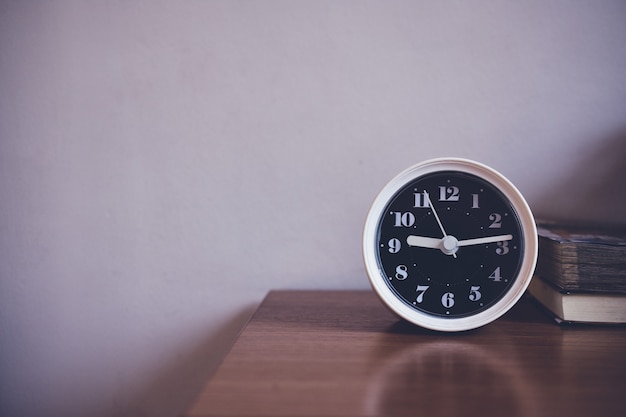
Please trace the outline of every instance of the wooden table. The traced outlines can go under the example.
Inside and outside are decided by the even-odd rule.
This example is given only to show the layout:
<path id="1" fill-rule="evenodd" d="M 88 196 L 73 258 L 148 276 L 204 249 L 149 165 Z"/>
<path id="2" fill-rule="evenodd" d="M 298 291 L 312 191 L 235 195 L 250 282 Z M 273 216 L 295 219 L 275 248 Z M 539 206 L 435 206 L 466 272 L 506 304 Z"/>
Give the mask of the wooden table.
<path id="1" fill-rule="evenodd" d="M 404 323 L 390 314 L 371 291 L 273 291 L 268 294 L 214 375 L 185 416 L 342 416 L 551 416 L 626 416 L 626 327 L 559 327 L 529 299 L 524 299 L 502 318 L 477 330 L 455 334 L 433 332 Z"/>

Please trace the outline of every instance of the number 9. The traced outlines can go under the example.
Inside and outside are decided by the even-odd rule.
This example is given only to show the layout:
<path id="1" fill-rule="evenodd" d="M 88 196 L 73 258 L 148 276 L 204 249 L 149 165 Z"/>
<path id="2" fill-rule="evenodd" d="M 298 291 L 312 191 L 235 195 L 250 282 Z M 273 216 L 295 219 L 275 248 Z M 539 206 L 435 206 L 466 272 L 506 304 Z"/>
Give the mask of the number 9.
<path id="1" fill-rule="evenodd" d="M 401 248 L 401 244 L 400 240 L 396 238 L 393 238 L 389 240 L 388 245 L 389 249 L 387 250 L 391 253 L 394 254 L 399 252 Z"/>

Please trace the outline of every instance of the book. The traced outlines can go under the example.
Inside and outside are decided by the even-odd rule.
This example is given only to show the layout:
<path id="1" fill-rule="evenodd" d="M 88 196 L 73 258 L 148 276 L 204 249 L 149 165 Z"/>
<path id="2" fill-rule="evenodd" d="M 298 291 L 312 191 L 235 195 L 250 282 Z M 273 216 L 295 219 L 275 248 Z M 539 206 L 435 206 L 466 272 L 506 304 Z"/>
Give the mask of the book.
<path id="1" fill-rule="evenodd" d="M 561 224 L 545 222 L 538 224 L 538 257 L 536 271 L 537 275 L 563 289 L 575 292 L 588 292 L 612 294 L 626 294 L 626 225 L 618 225 Z"/>
<path id="2" fill-rule="evenodd" d="M 528 291 L 534 298 L 553 314 L 558 323 L 583 323 L 606 324 L 626 324 L 626 294 L 599 292 L 579 292 L 569 291 L 559 287 L 539 276 L 535 275 L 529 284 Z"/>

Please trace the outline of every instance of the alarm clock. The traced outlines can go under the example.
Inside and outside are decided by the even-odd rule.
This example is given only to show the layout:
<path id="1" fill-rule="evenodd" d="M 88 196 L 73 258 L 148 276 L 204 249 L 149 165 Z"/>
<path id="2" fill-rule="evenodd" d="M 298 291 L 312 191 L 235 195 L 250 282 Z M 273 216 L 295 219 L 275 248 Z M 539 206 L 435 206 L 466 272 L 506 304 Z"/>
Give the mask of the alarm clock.
<path id="1" fill-rule="evenodd" d="M 363 236 L 363 253 L 365 265 L 371 286 L 385 305 L 400 317 L 416 325 L 433 330 L 452 332 L 469 330 L 488 324 L 504 314 L 520 299 L 530 282 L 536 265 L 538 245 L 536 225 L 530 208 L 523 196 L 511 182 L 494 169 L 475 161 L 458 158 L 439 158 L 425 161 L 407 169 L 388 182 L 373 201 L 366 219 Z"/>

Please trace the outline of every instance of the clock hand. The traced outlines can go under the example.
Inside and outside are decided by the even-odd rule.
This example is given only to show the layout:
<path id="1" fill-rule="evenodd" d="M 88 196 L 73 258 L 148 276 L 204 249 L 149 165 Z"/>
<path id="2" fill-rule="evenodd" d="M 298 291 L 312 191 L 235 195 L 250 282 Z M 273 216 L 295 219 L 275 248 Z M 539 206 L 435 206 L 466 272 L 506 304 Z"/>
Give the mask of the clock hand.
<path id="1" fill-rule="evenodd" d="M 428 204 L 431 208 L 439 226 L 439 227 L 443 234 L 443 239 L 446 239 L 448 236 L 433 205 L 429 195 L 425 189 L 424 191 L 424 195 L 426 199 L 428 202 Z M 456 249 L 452 246 L 456 246 L 452 243 L 447 251 L 448 252 L 450 252 L 446 254 L 452 254 L 455 259 L 456 257 Z M 453 240 L 456 241 L 456 239 Z"/>
<path id="2" fill-rule="evenodd" d="M 453 236 L 449 235 L 441 239 L 414 235 L 407 236 L 407 243 L 409 246 L 426 248 L 439 249 L 446 255 L 453 255 L 456 259 L 456 252 L 459 248 L 457 239 Z"/>
<path id="3" fill-rule="evenodd" d="M 457 245 L 460 247 L 462 246 L 466 246 L 482 244 L 504 241 L 512 240 L 514 238 L 510 233 L 506 235 L 502 235 L 486 237 L 470 239 L 458 241 Z"/>
<path id="4" fill-rule="evenodd" d="M 425 189 L 424 192 L 424 196 L 425 196 L 428 203 L 428 204 L 432 210 L 440 229 L 443 233 L 443 237 L 446 237 L 447 235 L 438 215 L 432 203 L 429 195 Z"/>
<path id="5" fill-rule="evenodd" d="M 407 244 L 410 246 L 414 246 L 418 247 L 438 249 L 440 247 L 442 239 L 438 238 L 435 238 L 420 236 L 411 235 L 407 237 Z"/>
<path id="6" fill-rule="evenodd" d="M 436 249 L 441 249 L 446 254 L 451 254 L 455 255 L 456 251 L 459 247 L 491 243 L 512 240 L 513 236 L 510 234 L 505 235 L 501 235 L 457 241 L 454 237 L 449 235 L 441 239 L 414 235 L 409 235 L 406 241 L 409 246 Z"/>

